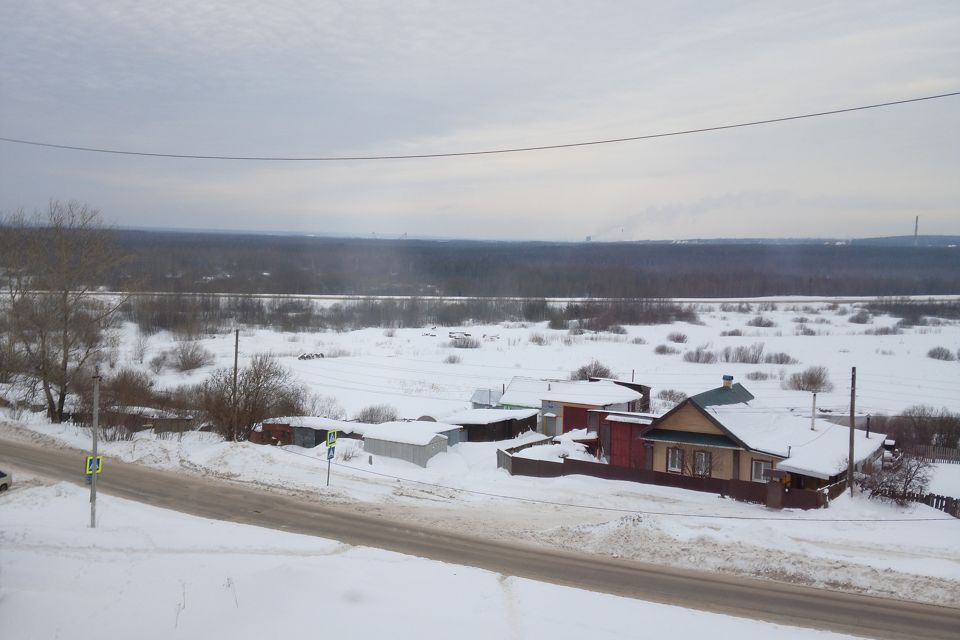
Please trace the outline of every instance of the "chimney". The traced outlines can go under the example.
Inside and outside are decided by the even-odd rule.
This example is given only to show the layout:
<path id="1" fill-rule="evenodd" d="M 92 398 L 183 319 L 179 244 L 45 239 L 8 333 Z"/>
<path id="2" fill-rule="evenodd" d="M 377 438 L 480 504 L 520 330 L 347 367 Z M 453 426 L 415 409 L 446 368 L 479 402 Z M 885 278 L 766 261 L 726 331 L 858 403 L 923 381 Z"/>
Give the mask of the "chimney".
<path id="1" fill-rule="evenodd" d="M 734 379 L 732 375 L 723 375 L 722 379 L 723 381 L 723 387 L 728 389 L 732 387 L 733 383 L 733 379 Z"/>

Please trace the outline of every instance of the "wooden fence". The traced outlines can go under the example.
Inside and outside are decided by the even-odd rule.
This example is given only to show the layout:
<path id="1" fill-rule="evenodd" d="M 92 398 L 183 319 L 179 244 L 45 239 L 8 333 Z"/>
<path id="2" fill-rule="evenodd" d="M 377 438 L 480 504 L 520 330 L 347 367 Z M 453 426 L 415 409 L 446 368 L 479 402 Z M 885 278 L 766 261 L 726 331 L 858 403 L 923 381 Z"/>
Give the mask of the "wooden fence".
<path id="1" fill-rule="evenodd" d="M 565 458 L 561 461 L 539 460 L 513 456 L 516 452 L 529 447 L 549 443 L 548 439 L 543 442 L 535 442 L 504 450 L 498 450 L 498 467 L 507 470 L 509 474 L 545 478 L 573 475 L 583 475 L 613 480 L 628 481 L 712 493 L 747 502 L 767 504 L 769 485 L 765 483 L 692 476 L 615 466 L 601 463 Z M 817 491 L 790 489 L 783 491 L 782 506 L 786 508 L 810 509 L 824 507 L 829 503 L 828 491 Z"/>
<path id="2" fill-rule="evenodd" d="M 902 493 L 887 489 L 879 489 L 871 492 L 871 497 L 885 497 L 897 500 L 922 503 L 946 513 L 956 518 L 960 518 L 960 499 L 931 493 L 926 494 L 908 493 Z"/>
<path id="3" fill-rule="evenodd" d="M 942 446 L 924 445 L 909 445 L 904 447 L 905 452 L 929 461 L 935 463 L 960 464 L 960 449 L 946 447 Z"/>

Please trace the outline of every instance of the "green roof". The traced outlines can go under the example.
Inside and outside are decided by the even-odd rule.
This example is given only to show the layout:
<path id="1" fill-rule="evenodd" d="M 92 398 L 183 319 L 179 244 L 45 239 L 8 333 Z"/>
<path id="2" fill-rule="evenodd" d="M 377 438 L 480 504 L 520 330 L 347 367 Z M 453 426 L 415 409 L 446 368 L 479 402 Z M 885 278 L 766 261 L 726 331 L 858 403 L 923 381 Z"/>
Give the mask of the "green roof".
<path id="1" fill-rule="evenodd" d="M 738 382 L 730 387 L 719 387 L 690 397 L 689 400 L 693 402 L 702 408 L 719 405 L 727 405 L 745 403 L 754 400 L 754 396 L 741 385 Z"/>
<path id="2" fill-rule="evenodd" d="M 647 440 L 712 447 L 738 449 L 742 447 L 726 436 L 720 435 L 675 431 L 664 429 L 654 429 L 640 436 L 644 439 Z"/>

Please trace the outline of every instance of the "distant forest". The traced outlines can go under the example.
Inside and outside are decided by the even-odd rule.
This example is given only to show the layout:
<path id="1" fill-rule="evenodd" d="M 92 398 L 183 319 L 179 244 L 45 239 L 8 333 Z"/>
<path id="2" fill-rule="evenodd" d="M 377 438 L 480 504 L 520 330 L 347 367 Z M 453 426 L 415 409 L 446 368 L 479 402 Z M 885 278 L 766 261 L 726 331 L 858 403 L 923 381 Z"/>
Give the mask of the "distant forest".
<path id="1" fill-rule="evenodd" d="M 960 294 L 960 248 L 814 244 L 688 244 L 491 242 L 323 238 L 319 237 L 137 231 L 116 231 L 121 250 L 131 256 L 110 274 L 109 288 L 168 292 L 294 294 L 659 298 L 684 297 L 745 297 L 783 295 L 835 296 L 839 295 L 882 296 Z"/>

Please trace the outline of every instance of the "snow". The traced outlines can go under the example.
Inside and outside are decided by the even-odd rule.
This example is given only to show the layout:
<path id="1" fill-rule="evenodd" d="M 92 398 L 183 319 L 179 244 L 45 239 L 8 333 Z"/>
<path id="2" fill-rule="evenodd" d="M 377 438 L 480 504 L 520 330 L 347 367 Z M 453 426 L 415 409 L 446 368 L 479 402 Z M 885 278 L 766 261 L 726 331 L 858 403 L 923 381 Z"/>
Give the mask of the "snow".
<path id="1" fill-rule="evenodd" d="M 264 424 L 289 424 L 290 426 L 297 427 L 328 431 L 332 429 L 339 431 L 339 432 L 363 435 L 367 429 L 376 425 L 351 421 L 334 420 L 329 418 L 309 416 L 287 416 L 272 418 L 264 421 Z"/>
<path id="2" fill-rule="evenodd" d="M 847 636 L 720 615 L 564 587 L 317 538 L 237 524 L 208 520 L 107 496 L 98 497 L 98 529 L 88 529 L 86 492 L 70 484 L 21 488 L 0 496 L 0 576 L 0 637 L 33 640 L 90 635 L 106 640 L 228 637 L 237 640 L 304 637 L 375 638 L 397 637 L 483 639 L 494 637 L 615 639 L 642 619 L 644 635 L 689 638 L 711 635 L 789 640 L 839 638 Z M 565 612 L 589 611 L 589 621 Z"/>
<path id="3" fill-rule="evenodd" d="M 500 443 L 461 443 L 433 457 L 426 467 L 363 452 L 361 442 L 340 440 L 330 488 L 325 487 L 326 451 L 223 442 L 211 434 L 156 435 L 146 430 L 129 441 L 101 442 L 101 452 L 112 458 L 182 473 L 209 475 L 364 508 L 374 508 L 402 521 L 506 540 L 521 538 L 587 553 L 613 554 L 639 560 L 720 572 L 767 576 L 782 580 L 960 606 L 960 521 L 923 505 L 898 506 L 860 496 L 839 498 L 823 511 L 778 512 L 705 493 L 577 476 L 547 479 L 512 477 L 496 467 L 496 450 L 524 443 L 535 434 Z M 478 387 L 498 390 L 513 379 L 565 379 L 578 367 L 595 359 L 610 367 L 618 378 L 652 386 L 652 413 L 673 407 L 657 398 L 658 391 L 673 390 L 692 395 L 721 385 L 721 375 L 730 373 L 775 414 L 797 419 L 797 437 L 787 445 L 808 443 L 819 462 L 834 463 L 835 457 L 818 454 L 821 441 L 809 442 L 810 393 L 782 389 L 782 379 L 809 366 L 826 366 L 836 390 L 818 394 L 817 408 L 846 416 L 850 403 L 849 368 L 857 365 L 857 410 L 866 414 L 896 413 L 919 403 L 960 413 L 960 364 L 925 357 L 931 346 L 960 347 L 960 322 L 944 320 L 891 335 L 867 335 L 865 330 L 893 326 L 898 319 L 876 315 L 867 326 L 847 322 L 853 299 L 838 300 L 839 308 L 803 297 L 756 301 L 748 312 L 722 310 L 722 301 L 698 301 L 701 323 L 626 327 L 627 335 L 601 334 L 578 336 L 549 329 L 545 323 L 463 326 L 474 335 L 499 334 L 501 339 L 474 349 L 452 349 L 446 336 L 425 336 L 421 328 L 373 329 L 346 332 L 288 333 L 263 329 L 240 329 L 240 366 L 246 366 L 255 353 L 270 352 L 309 390 L 335 399 L 348 417 L 373 404 L 391 404 L 402 418 L 445 415 L 470 408 L 470 397 Z M 797 364 L 687 363 L 680 354 L 665 356 L 653 352 L 675 330 L 690 336 L 682 350 L 709 343 L 712 350 L 763 342 L 767 353 L 784 351 L 801 361 Z M 89 447 L 89 431 L 68 425 L 48 425 L 40 415 L 5 412 L 18 420 L 0 424 L 0 437 L 33 439 L 47 446 Z M 185 374 L 166 369 L 156 380 L 158 391 L 203 381 L 214 367 L 233 366 L 233 333 L 203 337 L 199 343 L 215 355 L 216 364 Z M 127 323 L 120 329 L 118 366 L 150 371 L 133 357 L 137 328 Z M 177 344 L 171 333 L 150 335 L 145 361 Z M 472 492 L 585 506 L 573 509 L 493 497 Z M 762 329 L 745 325 L 760 312 L 777 326 Z M 340 357 L 297 361 L 303 352 L 343 353 Z M 946 489 L 958 486 L 952 474 L 960 465 L 945 465 Z M 816 336 L 795 335 L 800 315 Z M 795 463 L 807 452 L 799 446 L 790 450 Z M 821 522 L 817 520 L 867 519 L 883 522 Z M 643 514 L 613 513 L 589 508 L 593 506 Z M 748 373 L 770 376 L 765 380 L 747 380 Z M 451 352 L 461 357 L 459 363 L 444 362 Z M 720 336 L 731 329 L 742 330 L 743 336 Z M 772 515 L 783 521 L 751 520 Z M 940 486 L 941 466 L 932 486 Z"/>
<path id="4" fill-rule="evenodd" d="M 937 463 L 932 465 L 933 469 L 927 491 L 936 494 L 960 499 L 960 464 Z"/>
<path id="5" fill-rule="evenodd" d="M 376 425 L 371 425 L 365 429 L 364 435 L 365 439 L 374 439 L 414 445 L 427 445 L 438 435 L 445 438 L 444 432 L 460 430 L 459 426 L 439 422 L 419 421 L 401 422 L 397 420 Z"/>
<path id="6" fill-rule="evenodd" d="M 494 423 L 507 420 L 523 420 L 537 415 L 538 411 L 534 409 L 524 410 L 490 409 L 471 409 L 443 416 L 441 417 L 442 421 L 452 424 L 459 425 L 481 425 Z"/>
<path id="7" fill-rule="evenodd" d="M 626 403 L 643 398 L 642 394 L 620 385 L 606 381 L 580 381 L 537 379 L 521 377 L 513 377 L 498 402 L 503 405 L 511 406 L 540 407 L 543 400 L 589 405 L 604 406 Z"/>
<path id="8" fill-rule="evenodd" d="M 815 421 L 813 430 L 810 419 L 782 413 L 756 402 L 731 405 L 714 405 L 706 408 L 722 425 L 753 450 L 788 458 L 777 465 L 780 470 L 826 479 L 846 469 L 849 452 L 849 428 L 822 419 Z M 874 454 L 882 445 L 885 435 L 873 433 L 868 439 L 865 431 L 854 430 L 854 461 L 858 463 Z"/>

